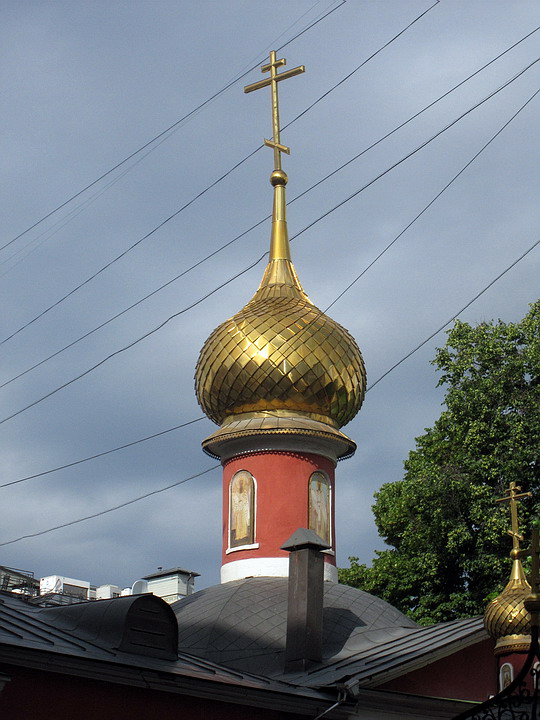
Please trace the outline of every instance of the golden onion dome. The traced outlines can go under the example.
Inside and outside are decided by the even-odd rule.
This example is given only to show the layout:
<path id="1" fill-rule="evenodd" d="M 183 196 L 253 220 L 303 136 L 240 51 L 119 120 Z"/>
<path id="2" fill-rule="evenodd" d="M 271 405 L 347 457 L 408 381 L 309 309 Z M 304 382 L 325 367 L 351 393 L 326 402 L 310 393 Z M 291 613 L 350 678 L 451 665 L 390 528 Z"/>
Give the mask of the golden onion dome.
<path id="1" fill-rule="evenodd" d="M 525 607 L 524 603 L 531 593 L 531 587 L 525 577 L 521 562 L 514 554 L 511 578 L 501 594 L 489 603 L 484 614 L 484 626 L 490 636 L 497 641 L 495 651 L 497 655 L 504 652 L 524 650 L 528 649 L 530 644 L 531 618 L 529 613 Z"/>
<path id="2" fill-rule="evenodd" d="M 204 344 L 198 360 L 195 377 L 197 398 L 205 414 L 219 425 L 229 418 L 245 413 L 277 412 L 306 414 L 316 420 L 339 427 L 350 421 L 360 409 L 365 394 L 366 374 L 361 353 L 353 337 L 341 326 L 317 308 L 303 291 L 291 261 L 285 214 L 285 185 L 288 177 L 281 169 L 271 175 L 271 182 L 274 187 L 274 204 L 270 258 L 258 290 L 245 307 L 215 330 Z"/>

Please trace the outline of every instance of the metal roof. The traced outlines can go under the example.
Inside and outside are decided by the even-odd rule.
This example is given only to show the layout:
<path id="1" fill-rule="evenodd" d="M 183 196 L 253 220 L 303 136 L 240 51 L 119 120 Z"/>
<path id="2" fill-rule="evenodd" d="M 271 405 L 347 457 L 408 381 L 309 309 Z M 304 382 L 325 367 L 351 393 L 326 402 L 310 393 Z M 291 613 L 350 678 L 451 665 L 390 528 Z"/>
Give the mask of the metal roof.
<path id="1" fill-rule="evenodd" d="M 74 606 L 54 608 L 55 613 L 51 614 L 51 610 L 32 606 L 11 593 L 0 593 L 0 659 L 6 662 L 12 662 L 21 655 L 17 650 L 43 651 L 43 668 L 51 670 L 55 667 L 49 662 L 52 656 L 63 656 L 70 659 L 69 666 L 73 669 L 77 664 L 74 660 L 97 661 L 108 664 L 135 667 L 139 673 L 141 668 L 179 675 L 248 687 L 290 692 L 292 687 L 281 682 L 257 676 L 248 672 L 241 672 L 222 667 L 210 661 L 180 652 L 177 660 L 169 660 L 126 652 L 111 646 L 111 640 L 96 627 L 95 638 L 90 640 L 88 630 L 82 632 L 80 627 L 67 629 L 68 623 L 59 621 L 61 612 L 85 605 L 97 605 L 101 603 L 117 603 L 119 599 L 104 601 L 92 601 Z M 39 666 L 39 656 L 36 655 L 33 664 Z M 102 677 L 105 671 L 101 670 Z"/>
<path id="2" fill-rule="evenodd" d="M 286 637 L 287 591 L 288 579 L 263 577 L 240 580 L 205 589 L 171 604 L 179 624 L 179 648 L 190 653 L 239 670 L 248 670 L 267 676 L 275 677 L 282 674 Z M 378 645 L 419 627 L 413 621 L 384 601 L 360 590 L 334 583 L 324 583 L 323 638 L 323 663 L 327 664 L 350 656 L 361 649 Z"/>
<path id="3" fill-rule="evenodd" d="M 384 601 L 365 592 L 343 585 L 332 583 L 324 583 L 323 640 L 323 660 L 307 672 L 284 675 L 284 655 L 286 639 L 287 578 L 249 578 L 205 589 L 172 605 L 179 624 L 179 647 L 196 655 L 239 670 L 247 670 L 307 687 L 329 688 L 337 683 L 353 678 L 358 686 L 373 687 L 486 638 L 481 617 L 422 627 Z"/>
<path id="4" fill-rule="evenodd" d="M 0 662 L 8 666 L 17 665 L 70 675 L 241 704 L 316 715 L 335 701 L 336 684 L 347 686 L 352 698 L 333 712 L 336 717 L 347 718 L 356 701 L 377 708 L 391 699 L 401 707 L 403 699 L 419 709 L 427 703 L 425 717 L 454 717 L 456 704 L 440 700 L 384 692 L 374 688 L 389 680 L 454 652 L 485 637 L 480 619 L 457 621 L 429 627 L 420 627 L 386 603 L 361 591 L 325 582 L 325 657 L 322 663 L 305 673 L 283 675 L 281 661 L 284 639 L 282 620 L 286 614 L 286 578 L 256 578 L 207 589 L 176 603 L 173 607 L 180 624 L 180 650 L 176 660 L 144 655 L 119 649 L 118 629 L 107 627 L 107 613 L 99 608 L 128 606 L 120 599 L 97 601 L 56 608 L 40 608 L 11 593 L 0 593 Z M 220 654 L 229 661 L 226 668 L 209 656 Z M 201 650 L 205 646 L 208 657 L 191 655 L 184 650 Z M 188 647 L 189 622 L 193 622 L 191 639 L 196 648 Z M 260 668 L 270 668 L 272 672 L 262 673 Z"/>
<path id="5" fill-rule="evenodd" d="M 288 680 L 296 684 L 314 687 L 326 687 L 349 680 L 358 687 L 367 688 L 375 687 L 397 677 L 454 653 L 463 648 L 487 638 L 481 616 L 470 619 L 458 620 L 409 630 L 399 636 L 392 637 L 383 642 L 377 642 L 381 635 L 372 633 L 366 634 L 364 648 L 342 659 L 316 667 L 306 673 L 287 676 Z"/>

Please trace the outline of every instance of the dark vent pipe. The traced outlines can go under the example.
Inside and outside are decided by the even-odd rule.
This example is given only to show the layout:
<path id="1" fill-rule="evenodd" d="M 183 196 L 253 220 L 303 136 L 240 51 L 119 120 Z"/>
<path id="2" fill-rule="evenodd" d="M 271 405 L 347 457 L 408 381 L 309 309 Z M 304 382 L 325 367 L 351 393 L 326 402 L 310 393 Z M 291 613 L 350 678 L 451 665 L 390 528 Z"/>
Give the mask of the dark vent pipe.
<path id="1" fill-rule="evenodd" d="M 330 548 L 313 530 L 299 528 L 280 548 L 290 552 L 289 564 L 287 627 L 285 661 L 285 672 L 305 671 L 311 664 L 321 662 L 322 655 L 323 605 L 324 560 L 322 551 Z"/>

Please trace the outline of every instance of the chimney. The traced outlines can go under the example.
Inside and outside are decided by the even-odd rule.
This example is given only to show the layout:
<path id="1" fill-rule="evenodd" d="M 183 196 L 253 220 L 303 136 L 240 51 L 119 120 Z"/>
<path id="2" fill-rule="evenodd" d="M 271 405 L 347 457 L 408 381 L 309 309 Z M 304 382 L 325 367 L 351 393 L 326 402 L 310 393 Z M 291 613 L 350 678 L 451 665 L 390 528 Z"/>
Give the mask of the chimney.
<path id="1" fill-rule="evenodd" d="M 330 548 L 313 530 L 299 528 L 280 548 L 290 552 L 289 563 L 287 626 L 285 664 L 285 672 L 305 671 L 311 664 L 322 661 L 323 598 L 324 560 L 322 551 Z"/>

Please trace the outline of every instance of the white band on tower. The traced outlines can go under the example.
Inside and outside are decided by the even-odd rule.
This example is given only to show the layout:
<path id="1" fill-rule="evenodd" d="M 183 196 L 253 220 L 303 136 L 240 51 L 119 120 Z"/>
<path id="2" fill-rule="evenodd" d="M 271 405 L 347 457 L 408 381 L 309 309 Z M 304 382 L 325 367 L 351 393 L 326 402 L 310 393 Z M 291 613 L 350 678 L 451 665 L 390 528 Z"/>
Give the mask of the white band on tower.
<path id="1" fill-rule="evenodd" d="M 221 583 L 224 583 L 251 577 L 288 577 L 289 557 L 268 557 L 266 558 L 257 558 L 234 561 L 224 564 L 221 569 Z M 326 562 L 324 564 L 324 581 L 338 583 L 338 572 L 335 566 Z"/>

